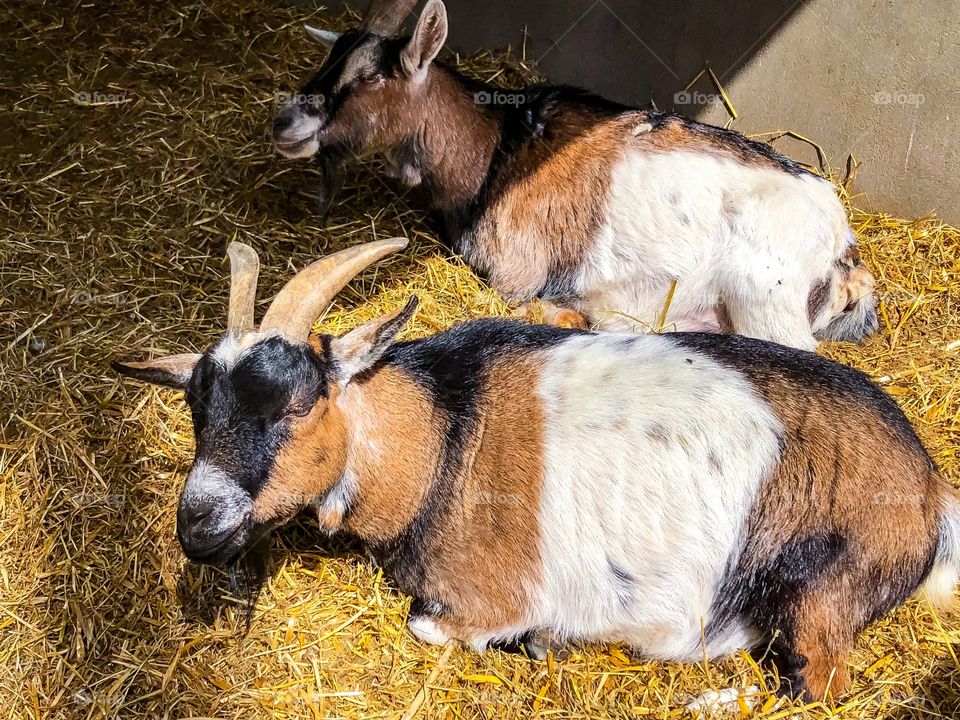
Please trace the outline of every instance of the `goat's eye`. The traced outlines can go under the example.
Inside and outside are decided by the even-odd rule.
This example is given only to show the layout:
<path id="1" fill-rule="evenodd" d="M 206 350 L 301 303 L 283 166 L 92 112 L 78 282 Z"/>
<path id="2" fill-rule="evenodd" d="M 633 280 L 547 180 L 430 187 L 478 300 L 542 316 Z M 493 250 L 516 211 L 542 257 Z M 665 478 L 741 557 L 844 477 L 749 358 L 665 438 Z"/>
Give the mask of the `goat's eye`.
<path id="1" fill-rule="evenodd" d="M 303 417 L 309 415 L 312 409 L 312 405 L 305 402 L 295 402 L 285 408 L 281 415 L 281 419 L 287 419 Z"/>
<path id="2" fill-rule="evenodd" d="M 371 73 L 367 74 L 361 75 L 359 79 L 361 83 L 368 85 L 375 84 L 379 82 L 383 79 L 383 75 L 379 73 Z"/>

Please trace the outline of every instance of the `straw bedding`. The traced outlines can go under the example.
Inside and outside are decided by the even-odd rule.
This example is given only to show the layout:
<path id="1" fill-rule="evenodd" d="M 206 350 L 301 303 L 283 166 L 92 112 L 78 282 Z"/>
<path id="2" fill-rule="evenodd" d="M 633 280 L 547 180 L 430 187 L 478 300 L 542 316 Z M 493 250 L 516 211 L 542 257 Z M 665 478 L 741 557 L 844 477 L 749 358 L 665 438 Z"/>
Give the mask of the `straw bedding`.
<path id="1" fill-rule="evenodd" d="M 110 359 L 205 347 L 223 328 L 227 288 L 224 252 L 228 240 L 244 240 L 261 251 L 261 303 L 306 261 L 338 247 L 398 234 L 413 239 L 408 252 L 362 275 L 319 323 L 326 331 L 341 331 L 418 293 L 424 303 L 409 334 L 421 335 L 470 317 L 512 312 L 462 264 L 448 258 L 406 196 L 381 180 L 372 161 L 352 170 L 341 200 L 324 224 L 314 216 L 316 169 L 276 159 L 264 138 L 278 89 L 293 90 L 320 58 L 299 25 L 342 26 L 315 10 L 248 0 L 214 4 L 122 1 L 110 4 L 17 6 L 0 14 L 5 101 L 0 174 L 0 347 L 3 353 L 0 455 L 0 715 L 9 718 L 109 717 L 342 718 L 683 717 L 686 701 L 706 688 L 759 684 L 758 718 L 828 717 L 830 710 L 774 700 L 777 678 L 744 655 L 720 664 L 679 665 L 645 661 L 618 647 L 586 647 L 541 664 L 500 653 L 422 646 L 404 630 L 408 604 L 368 561 L 347 546 L 321 538 L 307 518 L 280 533 L 274 543 L 272 572 L 245 634 L 244 607 L 231 598 L 223 573 L 185 564 L 173 534 L 177 495 L 191 456 L 192 433 L 180 394 L 119 382 L 106 365 Z M 851 218 L 882 296 L 882 332 L 863 347 L 831 345 L 824 352 L 870 372 L 901 403 L 950 480 L 960 483 L 957 354 L 960 349 L 960 232 L 931 218 L 909 221 L 851 210 Z M 842 718 L 955 718 L 960 710 L 960 618 L 936 615 L 918 598 L 864 634 L 852 659 L 856 692 L 833 713 Z M 508 84 L 533 74 L 521 61 L 488 54 L 461 60 L 468 72 Z"/>

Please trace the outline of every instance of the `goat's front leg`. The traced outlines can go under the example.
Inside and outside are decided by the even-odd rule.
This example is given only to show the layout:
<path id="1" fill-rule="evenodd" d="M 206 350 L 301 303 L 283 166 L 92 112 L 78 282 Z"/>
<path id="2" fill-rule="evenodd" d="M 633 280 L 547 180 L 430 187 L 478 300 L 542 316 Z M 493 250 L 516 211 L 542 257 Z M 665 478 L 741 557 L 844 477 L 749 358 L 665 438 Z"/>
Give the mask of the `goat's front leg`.
<path id="1" fill-rule="evenodd" d="M 436 617 L 424 614 L 412 614 L 408 621 L 408 626 L 412 634 L 422 642 L 434 645 L 443 645 L 454 639 L 472 646 L 478 653 L 490 648 L 500 649 L 509 652 L 525 652 L 530 659 L 541 660 L 545 659 L 553 644 L 553 638 L 549 633 L 538 631 L 528 631 L 519 633 L 503 630 L 489 630 L 483 631 L 458 625 L 456 621 L 446 618 Z"/>
<path id="2" fill-rule="evenodd" d="M 548 300 L 536 299 L 521 305 L 517 311 L 519 316 L 532 322 L 536 322 L 540 318 L 543 323 L 559 327 L 577 329 L 590 329 L 585 317 L 576 310 L 558 305 Z"/>

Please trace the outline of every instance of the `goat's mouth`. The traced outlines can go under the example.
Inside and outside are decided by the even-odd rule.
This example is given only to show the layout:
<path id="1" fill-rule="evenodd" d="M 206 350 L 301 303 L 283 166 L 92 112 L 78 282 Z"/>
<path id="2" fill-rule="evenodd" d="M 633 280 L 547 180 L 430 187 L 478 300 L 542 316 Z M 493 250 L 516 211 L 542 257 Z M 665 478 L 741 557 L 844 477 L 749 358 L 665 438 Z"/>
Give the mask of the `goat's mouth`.
<path id="1" fill-rule="evenodd" d="M 315 155 L 319 148 L 319 143 L 316 132 L 306 137 L 298 139 L 283 139 L 273 138 L 273 144 L 279 154 L 287 158 L 294 159 L 309 157 Z"/>
<path id="2" fill-rule="evenodd" d="M 225 533 L 214 537 L 211 541 L 199 544 L 187 540 L 178 527 L 178 538 L 185 555 L 191 561 L 203 564 L 224 566 L 232 564 L 244 551 L 247 544 L 250 527 L 249 521 L 245 518 L 233 528 Z"/>

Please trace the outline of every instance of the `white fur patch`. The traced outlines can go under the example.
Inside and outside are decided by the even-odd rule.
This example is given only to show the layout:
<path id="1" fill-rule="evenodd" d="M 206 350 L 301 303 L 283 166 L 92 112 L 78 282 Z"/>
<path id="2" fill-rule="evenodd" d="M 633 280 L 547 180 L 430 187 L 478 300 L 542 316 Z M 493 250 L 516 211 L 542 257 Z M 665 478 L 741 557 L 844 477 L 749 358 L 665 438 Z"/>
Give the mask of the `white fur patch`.
<path id="1" fill-rule="evenodd" d="M 234 529 L 236 519 L 250 513 L 252 502 L 250 496 L 224 471 L 200 459 L 194 463 L 189 473 L 180 502 L 190 505 L 206 500 L 215 502 L 218 509 L 217 516 L 223 521 L 220 526 L 207 529 L 211 535 Z"/>
<path id="2" fill-rule="evenodd" d="M 932 605 L 937 608 L 949 610 L 956 606 L 956 590 L 960 580 L 960 573 L 953 565 L 936 564 L 932 569 L 923 586 L 923 590 Z"/>
<path id="3" fill-rule="evenodd" d="M 931 603 L 937 608 L 950 609 L 956 607 L 956 594 L 957 586 L 960 581 L 960 502 L 953 491 L 949 489 L 944 496 L 938 509 L 939 519 L 939 544 L 934 566 L 924 584 L 923 589 Z"/>
<path id="4" fill-rule="evenodd" d="M 437 645 L 444 645 L 451 639 L 437 625 L 435 621 L 426 616 L 416 616 L 410 618 L 408 622 L 408 626 L 414 636 L 421 641 L 428 644 Z"/>
<path id="5" fill-rule="evenodd" d="M 313 504 L 321 523 L 321 528 L 330 534 L 338 530 L 349 509 L 350 504 L 355 496 L 357 487 L 356 478 L 352 472 L 346 471 L 323 497 L 315 499 Z"/>
<path id="6" fill-rule="evenodd" d="M 225 334 L 212 353 L 212 359 L 228 369 L 235 365 L 246 351 L 259 341 L 276 334 L 272 332 L 264 333 L 257 331 L 250 331 L 245 333 L 239 338 L 229 333 Z"/>
<path id="7" fill-rule="evenodd" d="M 583 302 L 579 307 L 605 330 L 658 330 L 673 280 L 677 283 L 663 329 L 721 303 L 726 306 L 736 332 L 809 350 L 817 346 L 808 316 L 808 294 L 816 281 L 831 276 L 834 261 L 853 240 L 845 214 L 829 183 L 812 175 L 793 176 L 774 167 L 746 165 L 731 159 L 685 150 L 667 152 L 631 151 L 614 170 L 607 206 L 607 220 L 574 280 Z"/>
<path id="8" fill-rule="evenodd" d="M 546 628 L 562 638 L 598 642 L 625 641 L 650 657 L 690 661 L 702 658 L 701 633 L 709 623 L 714 595 L 729 563 L 735 560 L 758 488 L 778 460 L 780 423 L 742 375 L 677 345 L 665 336 L 609 334 L 576 336 L 547 352 L 539 389 L 545 408 L 545 475 L 539 516 L 543 583 L 537 607 L 530 610 L 529 626 Z M 754 644 L 753 629 L 735 622 L 708 644 L 707 655 L 714 658 Z"/>

